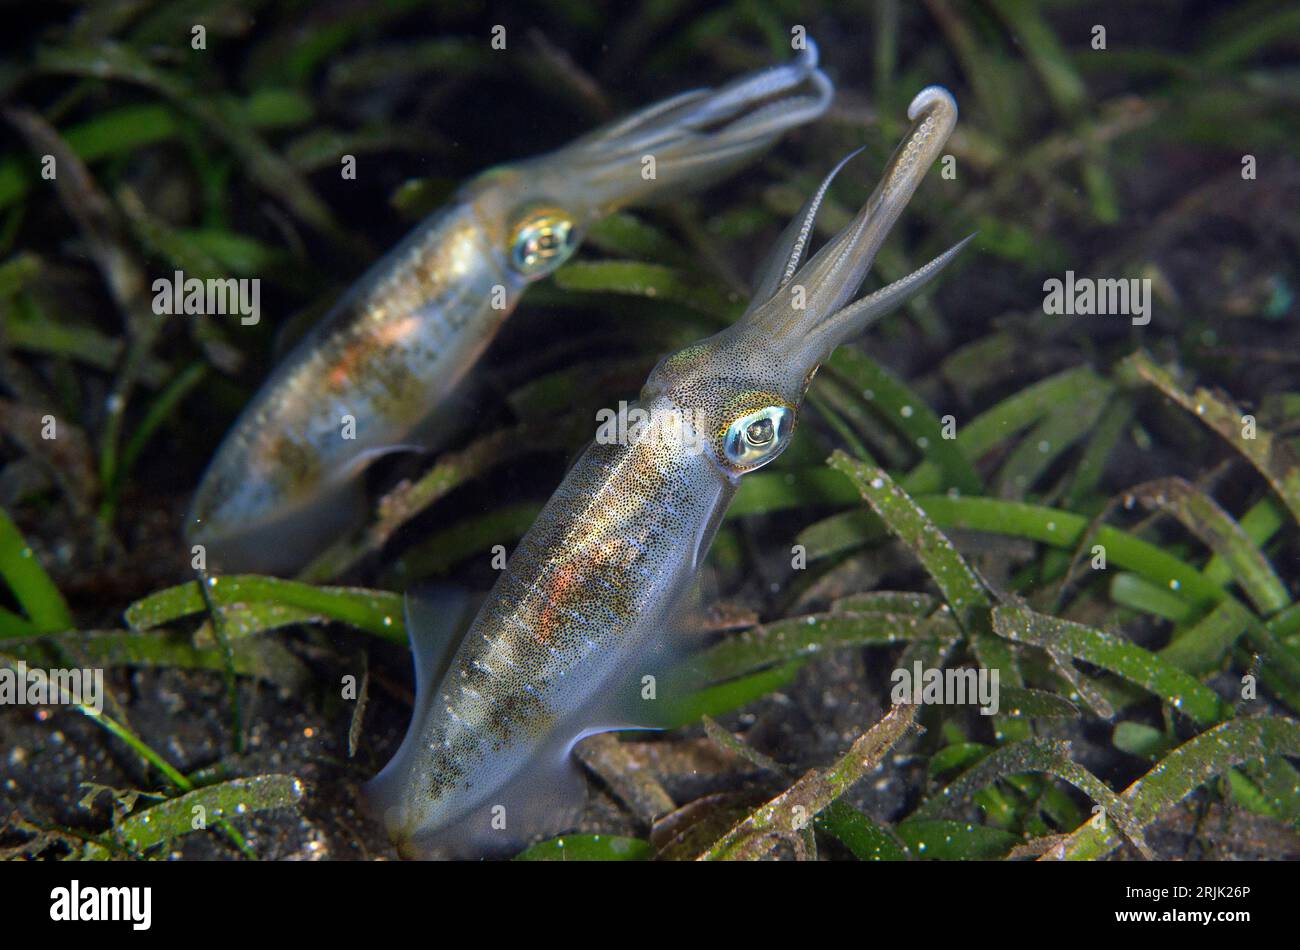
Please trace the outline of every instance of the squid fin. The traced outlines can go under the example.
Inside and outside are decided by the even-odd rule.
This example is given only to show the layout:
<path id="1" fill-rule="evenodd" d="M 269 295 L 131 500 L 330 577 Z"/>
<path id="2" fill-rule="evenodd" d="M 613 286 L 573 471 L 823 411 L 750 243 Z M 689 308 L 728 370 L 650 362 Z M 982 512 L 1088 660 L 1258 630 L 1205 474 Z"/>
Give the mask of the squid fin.
<path id="1" fill-rule="evenodd" d="M 364 449 L 348 460 L 346 465 L 336 478 L 341 481 L 351 481 L 355 479 L 374 462 L 383 457 L 394 454 L 407 453 L 423 454 L 429 452 L 426 446 L 414 443 L 394 443 Z"/>
<path id="2" fill-rule="evenodd" d="M 382 817 L 386 809 L 397 804 L 404 785 L 405 774 L 415 756 L 421 730 L 439 686 L 472 616 L 468 592 L 447 586 L 426 589 L 417 594 L 408 594 L 405 600 L 405 619 L 415 672 L 416 691 L 410 723 L 400 746 L 387 764 L 362 790 L 364 798 L 376 816 Z"/>

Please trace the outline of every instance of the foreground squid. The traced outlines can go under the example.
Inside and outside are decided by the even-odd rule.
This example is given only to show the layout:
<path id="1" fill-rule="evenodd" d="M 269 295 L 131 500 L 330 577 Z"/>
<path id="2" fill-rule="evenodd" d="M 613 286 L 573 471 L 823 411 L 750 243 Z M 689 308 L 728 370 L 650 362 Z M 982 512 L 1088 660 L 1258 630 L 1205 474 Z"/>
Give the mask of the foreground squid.
<path id="1" fill-rule="evenodd" d="M 793 62 L 749 75 L 718 89 L 685 92 L 602 128 L 548 155 L 493 168 L 475 178 L 365 274 L 272 373 L 226 437 L 201 480 L 187 523 L 188 542 L 205 546 L 209 565 L 224 571 L 295 572 L 362 514 L 362 472 L 377 457 L 429 441 L 429 426 L 513 310 L 527 286 L 554 271 L 571 256 L 592 224 L 618 209 L 715 181 L 762 153 L 786 131 L 821 116 L 833 95 L 832 83 L 817 67 L 816 47 L 810 42 Z"/>
<path id="2" fill-rule="evenodd" d="M 956 122 L 957 105 L 945 89 L 928 86 L 910 103 L 911 128 L 869 199 L 849 225 L 800 267 L 819 204 L 841 162 L 783 234 L 764 268 L 751 306 L 732 327 L 661 360 L 646 382 L 637 405 L 649 418 L 641 437 L 618 444 L 591 443 L 522 540 L 456 649 L 446 605 L 412 603 L 408 620 L 417 672 L 417 696 L 409 729 L 395 757 L 363 792 L 404 856 L 463 857 L 509 854 L 536 837 L 567 830 L 583 804 L 585 785 L 570 753 L 581 738 L 612 729 L 659 726 L 665 719 L 644 678 L 682 654 L 679 611 L 742 477 L 774 460 L 789 445 L 808 384 L 835 348 L 924 288 L 955 256 L 965 241 L 900 281 L 851 303 L 886 235 L 939 154 Z"/>

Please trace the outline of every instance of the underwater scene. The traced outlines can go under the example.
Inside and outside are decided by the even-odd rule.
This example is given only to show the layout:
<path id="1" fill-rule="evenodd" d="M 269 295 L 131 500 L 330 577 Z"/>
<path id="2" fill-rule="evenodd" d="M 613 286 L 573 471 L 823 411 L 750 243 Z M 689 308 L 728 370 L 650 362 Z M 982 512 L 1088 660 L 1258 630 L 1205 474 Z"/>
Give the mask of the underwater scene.
<path id="1" fill-rule="evenodd" d="M 1284 2 L 1005 0 L 775 0 L 505 3 L 411 0 L 108 0 L 11 6 L 0 74 L 0 854 L 11 861 L 304 860 L 1254 861 L 1300 859 L 1300 8 Z"/>

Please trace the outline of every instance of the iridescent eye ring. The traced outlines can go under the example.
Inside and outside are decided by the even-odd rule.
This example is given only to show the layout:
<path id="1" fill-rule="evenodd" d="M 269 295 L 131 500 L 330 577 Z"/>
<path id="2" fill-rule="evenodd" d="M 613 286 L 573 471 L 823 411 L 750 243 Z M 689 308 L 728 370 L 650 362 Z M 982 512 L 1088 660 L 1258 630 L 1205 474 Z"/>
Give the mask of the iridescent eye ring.
<path id="1" fill-rule="evenodd" d="M 561 265 L 575 250 L 578 242 L 571 217 L 559 209 L 551 208 L 541 208 L 528 213 L 518 221 L 511 236 L 510 260 L 514 269 L 525 276 L 533 277 L 545 275 Z"/>
<path id="2" fill-rule="evenodd" d="M 738 418 L 727 429 L 723 439 L 723 448 L 728 460 L 738 466 L 751 467 L 768 462 L 777 455 L 789 437 L 793 427 L 794 413 L 788 406 L 769 406 Z"/>

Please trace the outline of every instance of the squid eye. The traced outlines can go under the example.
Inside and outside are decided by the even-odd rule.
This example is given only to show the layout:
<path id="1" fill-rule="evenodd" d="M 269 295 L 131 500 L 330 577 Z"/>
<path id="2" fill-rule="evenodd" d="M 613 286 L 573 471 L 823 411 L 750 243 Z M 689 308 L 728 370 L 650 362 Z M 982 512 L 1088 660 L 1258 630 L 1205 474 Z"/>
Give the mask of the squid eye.
<path id="1" fill-rule="evenodd" d="M 728 460 L 737 465 L 752 468 L 772 460 L 783 450 L 793 427 L 793 411 L 786 406 L 770 406 L 743 416 L 731 423 L 724 436 L 723 447 Z"/>
<path id="2" fill-rule="evenodd" d="M 541 209 L 525 215 L 514 228 L 511 240 L 510 260 L 514 269 L 526 277 L 535 278 L 546 275 L 557 268 L 572 255 L 578 244 L 578 237 L 571 218 L 563 212 L 556 209 Z"/>

